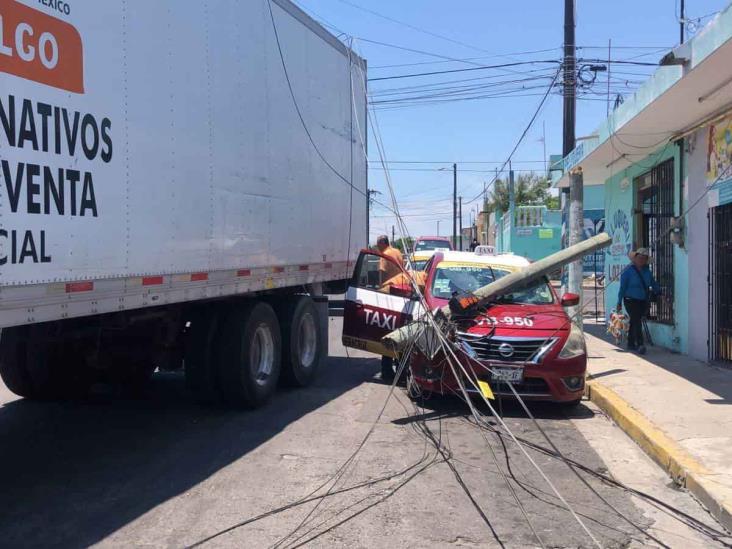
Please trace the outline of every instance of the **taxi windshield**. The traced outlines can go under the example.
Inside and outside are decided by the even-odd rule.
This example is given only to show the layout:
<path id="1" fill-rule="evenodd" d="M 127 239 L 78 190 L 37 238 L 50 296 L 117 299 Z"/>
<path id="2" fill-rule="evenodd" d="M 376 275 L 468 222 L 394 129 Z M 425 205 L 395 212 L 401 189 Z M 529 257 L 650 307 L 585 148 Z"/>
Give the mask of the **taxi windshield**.
<path id="1" fill-rule="evenodd" d="M 473 292 L 482 287 L 510 273 L 512 271 L 499 267 L 495 267 L 485 264 L 475 264 L 442 262 L 437 267 L 431 290 L 433 297 L 445 299 L 450 299 L 453 293 L 461 291 Z M 502 303 L 543 304 L 550 304 L 554 302 L 553 293 L 545 279 L 502 297 L 497 300 Z"/>

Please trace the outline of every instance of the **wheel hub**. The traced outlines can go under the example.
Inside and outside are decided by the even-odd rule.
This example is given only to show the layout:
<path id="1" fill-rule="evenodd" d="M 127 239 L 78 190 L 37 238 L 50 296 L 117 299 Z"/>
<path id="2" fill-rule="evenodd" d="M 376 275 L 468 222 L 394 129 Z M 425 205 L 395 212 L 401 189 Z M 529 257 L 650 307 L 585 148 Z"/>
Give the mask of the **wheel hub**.
<path id="1" fill-rule="evenodd" d="M 302 366 L 308 368 L 312 366 L 316 358 L 318 342 L 317 339 L 317 333 L 314 316 L 310 313 L 306 313 L 301 317 L 299 325 L 298 350 L 298 357 Z"/>
<path id="2" fill-rule="evenodd" d="M 254 335 L 250 351 L 250 367 L 254 380 L 258 385 L 263 386 L 267 384 L 269 378 L 272 374 L 274 363 L 274 339 L 271 330 L 267 324 L 262 323 L 257 328 Z"/>

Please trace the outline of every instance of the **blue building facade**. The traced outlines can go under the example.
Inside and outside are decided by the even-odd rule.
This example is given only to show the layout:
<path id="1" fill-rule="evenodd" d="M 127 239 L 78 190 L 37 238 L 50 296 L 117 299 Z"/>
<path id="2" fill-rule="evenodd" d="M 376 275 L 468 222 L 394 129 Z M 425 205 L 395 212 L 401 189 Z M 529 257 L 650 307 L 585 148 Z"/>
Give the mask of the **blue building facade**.
<path id="1" fill-rule="evenodd" d="M 637 247 L 651 248 L 651 270 L 663 289 L 662 295 L 651 304 L 649 327 L 654 343 L 680 353 L 732 367 L 732 85 L 732 9 L 731 5 L 719 14 L 693 38 L 664 56 L 657 71 L 563 160 L 563 174 L 557 181 L 557 187 L 568 187 L 569 171 L 582 171 L 587 199 L 592 188 L 602 188 L 606 230 L 613 238 L 613 244 L 604 251 L 606 286 L 606 315 L 610 314 L 617 302 L 619 276 L 629 263 L 628 252 Z"/>
<path id="2" fill-rule="evenodd" d="M 514 211 L 513 220 L 509 213 L 497 212 L 496 219 L 496 250 L 500 253 L 512 253 L 526 257 L 533 261 L 543 258 L 561 249 L 561 212 L 557 210 L 550 210 L 543 206 L 517 206 Z"/>

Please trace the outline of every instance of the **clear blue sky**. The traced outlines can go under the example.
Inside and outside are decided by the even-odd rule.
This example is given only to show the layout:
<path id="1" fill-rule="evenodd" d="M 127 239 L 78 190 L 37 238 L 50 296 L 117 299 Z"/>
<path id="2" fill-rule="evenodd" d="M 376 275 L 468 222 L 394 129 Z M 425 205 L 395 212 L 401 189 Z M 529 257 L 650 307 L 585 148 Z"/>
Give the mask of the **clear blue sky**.
<path id="1" fill-rule="evenodd" d="M 392 180 L 410 234 L 435 234 L 440 219 L 440 235 L 451 232 L 452 184 L 451 162 L 459 162 L 458 193 L 467 201 L 476 197 L 499 164 L 475 164 L 467 162 L 503 162 L 537 107 L 557 64 L 545 64 L 515 66 L 504 70 L 479 70 L 424 77 L 369 82 L 374 101 L 422 97 L 427 103 L 416 106 L 403 102 L 381 104 L 377 113 L 388 160 L 396 161 L 448 162 L 444 164 L 390 164 Z M 368 61 L 370 78 L 473 67 L 477 65 L 560 59 L 563 37 L 563 0 L 524 0 L 503 2 L 484 0 L 294 0 L 302 8 L 317 19 L 356 38 L 354 48 Z M 658 62 L 664 51 L 678 44 L 677 0 L 576 0 L 578 58 L 607 58 L 608 40 L 612 40 L 612 59 Z M 562 152 L 562 97 L 552 93 L 515 157 L 514 169 L 543 169 L 543 126 L 546 130 L 546 154 Z M 602 73 L 588 90 L 587 100 L 577 101 L 577 137 L 590 134 L 606 116 L 607 77 Z M 611 80 L 612 96 L 620 92 L 629 95 L 653 68 L 618 64 Z M 686 0 L 687 19 L 703 18 L 700 25 L 710 22 L 709 16 L 725 7 L 729 0 Z M 372 212 L 372 235 L 391 231 L 393 217 L 381 207 Z M 465 101 L 433 102 L 456 97 L 443 94 L 467 91 L 460 86 L 486 86 L 469 91 L 474 94 L 500 96 Z M 378 198 L 387 200 L 384 173 L 370 169 L 370 187 L 385 192 Z M 444 82 L 440 97 L 434 98 L 435 91 L 402 88 Z M 428 55 L 380 45 L 368 41 L 380 42 L 435 54 Z M 480 201 L 463 207 L 464 226 L 469 223 L 470 212 Z M 437 56 L 459 59 L 476 58 L 468 62 L 451 62 Z M 370 146 L 371 161 L 379 160 L 373 142 Z"/>

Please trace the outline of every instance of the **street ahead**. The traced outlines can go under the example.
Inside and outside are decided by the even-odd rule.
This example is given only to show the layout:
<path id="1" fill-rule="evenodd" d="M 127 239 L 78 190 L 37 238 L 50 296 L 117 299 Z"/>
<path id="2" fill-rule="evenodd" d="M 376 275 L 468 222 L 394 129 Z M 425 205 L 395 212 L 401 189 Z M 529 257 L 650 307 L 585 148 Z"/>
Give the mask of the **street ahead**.
<path id="1" fill-rule="evenodd" d="M 236 524 L 304 498 L 335 475 L 357 449 L 380 410 L 390 389 L 375 378 L 380 365 L 373 355 L 346 353 L 339 343 L 341 318 L 331 317 L 331 357 L 314 386 L 304 390 L 279 392 L 271 404 L 250 413 L 199 407 L 188 400 L 181 375 L 159 374 L 146 396 L 136 399 L 101 392 L 85 402 L 45 404 L 19 400 L 2 387 L 0 414 L 0 546 L 125 546 L 178 547 L 191 545 Z M 298 506 L 251 522 L 204 543 L 204 547 L 266 547 L 291 534 L 281 546 L 295 546 L 304 542 L 323 547 L 530 547 L 539 546 L 510 490 L 516 494 L 546 547 L 591 547 L 593 543 L 510 439 L 496 434 L 496 424 L 481 432 L 473 423 L 464 405 L 455 399 L 434 399 L 418 410 L 398 387 L 372 435 L 339 479 L 334 496 Z M 622 433 L 590 404 L 582 406 L 570 417 L 551 405 L 532 406 L 543 428 L 568 458 L 659 498 L 707 524 L 715 524 L 689 495 L 666 486 L 668 478 Z M 583 473 L 583 477 L 608 503 L 599 500 L 560 460 L 534 450 L 528 451 L 604 547 L 627 547 L 654 543 L 639 528 L 672 547 L 714 546 L 711 541 L 647 502 Z M 548 446 L 518 406 L 503 402 L 505 420 L 517 436 Z"/>

